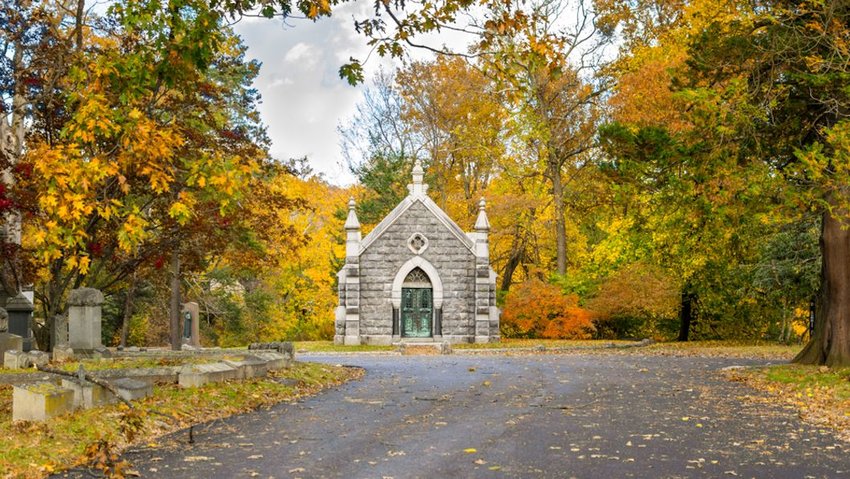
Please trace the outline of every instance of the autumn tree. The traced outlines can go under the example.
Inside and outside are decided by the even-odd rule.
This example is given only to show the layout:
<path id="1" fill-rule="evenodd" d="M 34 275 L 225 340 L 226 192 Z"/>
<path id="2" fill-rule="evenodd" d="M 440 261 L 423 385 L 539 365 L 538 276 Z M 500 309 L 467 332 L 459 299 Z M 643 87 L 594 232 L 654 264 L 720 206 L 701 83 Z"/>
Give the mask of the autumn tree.
<path id="1" fill-rule="evenodd" d="M 595 330 L 590 312 L 578 306 L 578 298 L 574 295 L 564 295 L 558 287 L 535 278 L 522 283 L 507 295 L 501 319 L 502 333 L 507 337 L 553 339 L 589 339 Z"/>
<path id="2" fill-rule="evenodd" d="M 599 54 L 605 49 L 594 25 L 595 12 L 583 2 L 564 2 L 556 0 L 533 2 L 527 11 L 520 10 L 510 15 L 512 28 L 497 28 L 505 20 L 495 16 L 490 21 L 497 31 L 485 33 L 480 49 L 494 53 L 486 58 L 487 70 L 504 86 L 505 98 L 516 116 L 515 136 L 521 140 L 519 153 L 533 159 L 537 173 L 547 180 L 554 218 L 553 227 L 556 245 L 556 272 L 563 276 L 567 270 L 567 205 L 571 199 L 581 196 L 579 179 L 589 162 L 589 155 L 595 143 L 595 132 L 600 113 L 600 97 L 607 88 L 605 82 L 593 82 L 593 69 L 600 67 Z"/>
<path id="3" fill-rule="evenodd" d="M 795 217 L 795 211 L 817 210 L 822 213 L 820 304 L 815 337 L 797 359 L 807 363 L 844 364 L 850 362 L 850 315 L 846 306 L 850 281 L 846 272 L 848 242 L 845 228 L 847 196 L 843 186 L 847 184 L 845 128 L 847 106 L 845 49 L 848 19 L 847 5 L 843 2 L 773 1 L 754 5 L 743 2 L 706 2 L 681 8 L 684 19 L 655 37 L 657 47 L 679 46 L 685 54 L 683 63 L 672 70 L 671 89 L 686 105 L 684 120 L 712 127 L 699 131 L 704 137 L 703 148 L 727 153 L 712 158 L 702 156 L 699 163 L 691 161 L 688 166 L 713 165 L 703 173 L 703 184 L 718 184 L 719 179 L 747 178 L 753 186 L 739 190 L 727 204 L 731 208 L 744 205 L 752 211 L 764 211 L 764 206 L 773 205 L 769 212 L 775 217 Z M 765 189 L 767 183 L 780 179 L 782 183 Z"/>
<path id="4" fill-rule="evenodd" d="M 473 64 L 459 57 L 439 57 L 431 62 L 414 62 L 399 71 L 396 76 L 399 92 L 403 98 L 402 113 L 413 133 L 421 141 L 433 192 L 441 205 L 457 218 L 474 217 L 479 199 L 497 170 L 505 151 L 506 114 L 495 91 L 496 85 Z"/>

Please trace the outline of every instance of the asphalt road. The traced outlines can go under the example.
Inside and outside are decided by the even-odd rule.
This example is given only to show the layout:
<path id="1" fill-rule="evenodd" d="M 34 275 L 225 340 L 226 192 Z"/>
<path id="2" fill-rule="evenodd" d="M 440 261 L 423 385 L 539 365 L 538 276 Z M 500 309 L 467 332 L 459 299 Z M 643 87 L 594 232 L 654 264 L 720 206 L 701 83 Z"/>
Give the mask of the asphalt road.
<path id="1" fill-rule="evenodd" d="M 362 366 L 368 371 L 363 379 L 294 404 L 288 404 L 195 428 L 195 444 L 186 444 L 186 432 L 173 435 L 169 446 L 131 451 L 125 456 L 144 477 L 181 478 L 548 478 L 679 478 L 692 477 L 817 478 L 850 477 L 850 446 L 835 439 L 834 432 L 802 423 L 793 409 L 752 399 L 760 394 L 743 385 L 724 380 L 716 373 L 721 367 L 758 362 L 713 358 L 648 357 L 639 355 L 552 355 L 513 356 L 303 356 L 299 359 Z"/>

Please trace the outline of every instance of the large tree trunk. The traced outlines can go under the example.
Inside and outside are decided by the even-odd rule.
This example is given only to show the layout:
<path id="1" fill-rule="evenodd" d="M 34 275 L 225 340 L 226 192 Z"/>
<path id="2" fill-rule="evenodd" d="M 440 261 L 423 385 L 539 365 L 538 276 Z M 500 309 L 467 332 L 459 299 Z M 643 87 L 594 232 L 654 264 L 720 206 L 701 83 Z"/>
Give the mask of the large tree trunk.
<path id="1" fill-rule="evenodd" d="M 557 252 L 557 271 L 559 275 L 565 275 L 566 271 L 567 258 L 566 253 L 566 227 L 563 192 L 562 176 L 559 162 L 550 159 L 550 172 L 552 183 L 553 202 L 555 211 L 555 228 Z M 549 153 L 554 155 L 554 152 Z"/>
<path id="2" fill-rule="evenodd" d="M 0 180 L 10 191 L 15 181 L 11 168 L 19 161 L 23 151 L 25 132 L 24 116 L 26 99 L 23 80 L 24 72 L 24 48 L 20 41 L 14 43 L 14 53 L 12 59 L 12 74 L 15 82 L 11 114 L 0 117 L 0 154 L 5 161 L 0 161 Z M 19 251 L 21 243 L 21 214 L 14 209 L 5 213 L 0 212 L 0 249 L 4 257 L 0 263 L 0 307 L 5 306 L 5 297 L 16 296 L 22 289 L 22 281 L 20 276 Z M 4 170 L 3 165 L 9 168 Z"/>
<path id="3" fill-rule="evenodd" d="M 137 277 L 135 273 L 133 273 L 126 295 L 122 320 L 122 325 L 120 341 L 120 347 L 126 347 L 129 330 L 129 324 L 132 317 L 134 299 L 137 283 Z"/>
<path id="4" fill-rule="evenodd" d="M 180 308 L 180 278 L 181 280 L 179 253 L 175 246 L 171 259 L 171 289 L 169 310 L 170 322 L 170 328 L 171 350 L 181 350 L 181 331 Z"/>
<path id="5" fill-rule="evenodd" d="M 844 227 L 842 219 L 846 218 L 846 210 L 837 206 L 837 201 L 830 201 L 833 210 L 824 213 L 820 243 L 822 258 L 820 301 L 816 316 L 813 337 L 801 352 L 794 358 L 794 362 L 804 364 L 824 364 L 830 366 L 850 366 L 850 231 Z"/>
<path id="6" fill-rule="evenodd" d="M 692 323 L 693 323 L 693 309 L 694 297 L 689 290 L 687 285 L 682 289 L 680 312 L 680 329 L 677 341 L 682 341 L 684 342 L 689 340 L 689 335 Z"/>

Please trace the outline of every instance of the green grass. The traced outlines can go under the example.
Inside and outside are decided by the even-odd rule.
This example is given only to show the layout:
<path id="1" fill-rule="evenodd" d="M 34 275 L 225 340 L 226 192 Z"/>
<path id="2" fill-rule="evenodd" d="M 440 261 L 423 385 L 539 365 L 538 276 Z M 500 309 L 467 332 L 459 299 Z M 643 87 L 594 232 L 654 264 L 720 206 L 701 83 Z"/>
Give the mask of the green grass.
<path id="1" fill-rule="evenodd" d="M 281 371 L 268 378 L 210 384 L 194 389 L 182 389 L 174 385 L 157 387 L 153 396 L 134 403 L 144 423 L 134 443 L 150 443 L 157 437 L 180 428 L 293 399 L 358 376 L 360 372 L 352 369 L 309 363 L 295 363 L 291 369 Z M 0 386 L 0 461 L 0 477 L 36 478 L 43 477 L 52 471 L 65 469 L 85 462 L 83 456 L 86 446 L 103 438 L 116 446 L 118 450 L 127 446 L 126 440 L 119 432 L 119 426 L 127 408 L 123 404 L 106 406 L 64 415 L 43 423 L 11 422 L 12 386 Z M 284 385 L 274 379 L 289 378 L 297 381 L 296 386 Z M 168 412 L 165 416 L 150 411 Z"/>
<path id="2" fill-rule="evenodd" d="M 850 368 L 824 368 L 816 366 L 789 364 L 764 368 L 761 373 L 766 380 L 777 383 L 790 386 L 797 391 L 806 394 L 815 389 L 830 389 L 838 401 L 850 400 Z"/>
<path id="3" fill-rule="evenodd" d="M 500 342 L 492 343 L 462 343 L 453 345 L 453 348 L 460 349 L 500 349 L 531 348 L 542 346 L 546 348 L 598 348 L 605 347 L 611 344 L 616 344 L 620 345 L 633 343 L 633 341 L 617 340 L 567 340 L 545 339 L 518 339 L 504 338 Z"/>
<path id="4" fill-rule="evenodd" d="M 648 353 L 718 356 L 741 357 L 772 358 L 790 360 L 802 349 L 802 345 L 786 345 L 774 342 L 764 341 L 724 340 L 720 341 L 705 341 L 671 342 L 658 343 L 639 349 Z"/>
<path id="5" fill-rule="evenodd" d="M 799 417 L 804 421 L 814 424 L 818 427 L 828 426 L 834 429 L 838 437 L 846 441 L 850 441 L 850 367 L 840 368 L 830 368 L 823 366 L 786 364 L 767 367 L 728 371 L 724 374 L 730 380 L 742 382 L 756 389 L 768 393 L 764 396 L 746 396 L 754 400 L 773 404 L 781 402 L 797 409 Z"/>
<path id="6" fill-rule="evenodd" d="M 391 351 L 395 350 L 395 346 L 361 345 L 354 346 L 350 345 L 337 345 L 330 341 L 299 341 L 293 343 L 296 353 L 301 351 L 308 352 L 349 352 L 372 351 Z"/>

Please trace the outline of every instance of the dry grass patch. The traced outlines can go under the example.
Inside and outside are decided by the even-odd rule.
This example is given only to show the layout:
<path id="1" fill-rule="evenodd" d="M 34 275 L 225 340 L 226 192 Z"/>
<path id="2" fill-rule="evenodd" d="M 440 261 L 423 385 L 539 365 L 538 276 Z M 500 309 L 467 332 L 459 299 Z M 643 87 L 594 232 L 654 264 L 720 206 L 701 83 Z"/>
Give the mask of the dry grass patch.
<path id="1" fill-rule="evenodd" d="M 78 412 L 55 418 L 43 423 L 11 422 L 11 386 L 0 387 L 0 450 L 5 451 L 0 457 L 0 477 L 41 478 L 52 472 L 84 465 L 114 466 L 118 464 L 116 454 L 132 444 L 149 443 L 160 436 L 196 424 L 293 400 L 361 376 L 363 370 L 320 364 L 295 362 L 291 369 L 276 372 L 265 378 L 209 384 L 195 389 L 181 389 L 174 385 L 157 387 L 153 396 L 136 402 L 132 413 L 123 405 L 112 405 Z"/>
<path id="2" fill-rule="evenodd" d="M 756 398 L 748 397 L 753 400 L 762 400 L 766 402 L 783 401 L 795 407 L 804 421 L 820 426 L 825 426 L 835 429 L 839 438 L 845 441 L 850 441 L 850 368 L 829 368 L 825 366 L 812 366 L 789 364 L 768 367 L 737 370 L 724 372 L 729 380 L 742 382 L 754 388 L 768 393 L 767 397 Z"/>
<path id="3" fill-rule="evenodd" d="M 657 343 L 643 348 L 636 348 L 635 352 L 650 354 L 680 356 L 724 357 L 770 359 L 785 360 L 790 360 L 802 349 L 802 345 L 787 345 L 774 342 L 762 341 L 743 341 L 726 340 L 722 341 L 701 341 Z"/>

